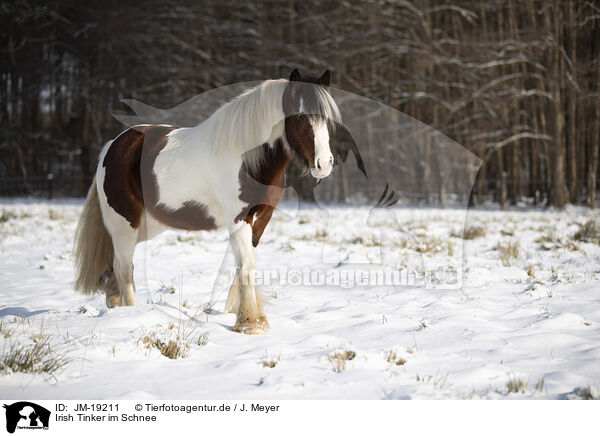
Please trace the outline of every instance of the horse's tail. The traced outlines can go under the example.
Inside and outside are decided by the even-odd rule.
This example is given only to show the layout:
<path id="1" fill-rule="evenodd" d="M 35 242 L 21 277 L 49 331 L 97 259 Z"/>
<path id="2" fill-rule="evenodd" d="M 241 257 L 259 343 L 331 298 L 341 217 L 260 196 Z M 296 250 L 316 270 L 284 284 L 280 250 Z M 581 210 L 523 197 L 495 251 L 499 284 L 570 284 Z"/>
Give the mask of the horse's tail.
<path id="1" fill-rule="evenodd" d="M 114 250 L 111 237 L 104 224 L 99 201 L 96 180 L 90 188 L 76 229 L 74 247 L 73 251 L 74 255 L 76 273 L 75 290 L 87 295 L 93 294 L 99 290 L 107 290 L 115 286 L 115 278 L 112 272 L 112 266 L 114 255 Z"/>

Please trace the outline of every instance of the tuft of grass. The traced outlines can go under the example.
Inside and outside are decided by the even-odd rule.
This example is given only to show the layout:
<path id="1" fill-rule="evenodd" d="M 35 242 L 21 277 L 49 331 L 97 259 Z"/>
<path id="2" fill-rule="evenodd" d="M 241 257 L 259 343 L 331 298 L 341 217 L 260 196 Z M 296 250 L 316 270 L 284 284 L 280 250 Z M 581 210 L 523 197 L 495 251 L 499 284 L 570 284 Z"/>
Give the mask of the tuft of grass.
<path id="1" fill-rule="evenodd" d="M 48 216 L 50 220 L 59 220 L 64 219 L 64 215 L 60 211 L 53 209 L 49 209 L 48 212 Z"/>
<path id="2" fill-rule="evenodd" d="M 0 223 L 5 223 L 11 220 L 16 220 L 20 219 L 31 218 L 32 214 L 28 212 L 21 211 L 18 213 L 10 210 L 4 209 L 2 209 L 2 211 L 0 215 Z"/>
<path id="3" fill-rule="evenodd" d="M 140 338 L 138 342 L 140 342 L 145 345 L 147 349 L 155 348 L 164 356 L 170 359 L 184 358 L 189 355 L 189 345 L 187 342 L 179 340 L 179 337 L 175 340 L 169 338 L 168 342 L 156 337 L 155 333 L 151 334 L 145 335 Z"/>
<path id="4" fill-rule="evenodd" d="M 370 235 L 359 236 L 344 240 L 344 242 L 352 244 L 361 245 L 364 247 L 381 247 L 381 242 L 375 234 L 368 234 Z"/>
<path id="5" fill-rule="evenodd" d="M 418 253 L 435 255 L 439 253 L 446 252 L 451 256 L 453 256 L 456 245 L 455 243 L 447 240 L 448 238 L 443 239 L 436 236 L 417 235 L 418 239 L 406 237 L 400 237 L 392 242 L 391 245 L 396 248 L 416 251 Z M 374 242 L 369 245 L 373 246 L 378 246 L 381 244 L 373 239 Z M 461 237 L 455 234 L 452 234 L 453 237 Z"/>
<path id="6" fill-rule="evenodd" d="M 6 339 L 11 338 L 14 334 L 17 328 L 18 327 L 9 327 L 5 325 L 1 320 L 0 323 L 0 336 L 2 336 Z"/>
<path id="7" fill-rule="evenodd" d="M 159 287 L 158 291 L 162 293 L 174 294 L 176 292 L 176 288 L 172 285 L 168 286 L 164 283 L 162 281 L 159 286 Z"/>
<path id="8" fill-rule="evenodd" d="M 540 378 L 536 384 L 535 389 L 540 392 L 542 392 L 544 388 L 545 382 L 545 378 L 543 377 L 541 378 Z"/>
<path id="9" fill-rule="evenodd" d="M 593 243 L 600 244 L 600 226 L 595 220 L 589 220 L 580 226 L 579 232 L 578 230 L 573 237 L 574 240 L 582 242 L 589 242 Z"/>
<path id="10" fill-rule="evenodd" d="M 273 368 L 278 364 L 280 360 L 280 356 L 278 356 L 277 359 L 269 359 L 267 358 L 263 359 L 262 364 L 263 367 L 268 368 Z"/>
<path id="11" fill-rule="evenodd" d="M 203 346 L 207 345 L 209 336 L 209 334 L 208 332 L 204 332 L 200 334 L 197 341 L 197 345 L 199 346 Z"/>
<path id="12" fill-rule="evenodd" d="M 177 235 L 177 241 L 180 242 L 184 243 L 188 243 L 192 245 L 196 245 L 201 242 L 203 241 L 203 237 L 202 233 L 189 233 L 187 234 L 181 234 Z"/>
<path id="13" fill-rule="evenodd" d="M 581 387 L 574 390 L 575 397 L 576 399 L 591 400 L 600 400 L 600 389 L 593 385 Z"/>
<path id="14" fill-rule="evenodd" d="M 323 230 L 318 230 L 313 234 L 304 234 L 295 239 L 297 239 L 301 241 L 310 241 L 308 242 L 317 241 L 327 241 L 329 235 L 327 231 L 328 230 L 321 229 Z"/>
<path id="15" fill-rule="evenodd" d="M 307 216 L 301 216 L 299 219 L 299 224 L 308 224 L 310 222 L 310 218 Z"/>
<path id="16" fill-rule="evenodd" d="M 345 370 L 347 361 L 352 360 L 356 357 L 356 352 L 349 350 L 345 351 L 337 352 L 329 356 L 329 361 L 333 364 L 333 368 L 335 372 L 339 373 Z"/>
<path id="17" fill-rule="evenodd" d="M 420 376 L 417 372 L 416 379 L 417 381 L 425 383 L 430 384 L 434 387 L 440 389 L 446 389 L 451 387 L 451 383 L 447 381 L 447 376 Z"/>
<path id="18" fill-rule="evenodd" d="M 1 214 L 0 215 L 0 223 L 5 223 L 12 219 L 18 218 L 17 217 L 17 216 L 14 212 L 7 210 L 3 209 Z"/>
<path id="19" fill-rule="evenodd" d="M 405 364 L 407 362 L 404 358 L 397 356 L 396 352 L 391 350 L 390 350 L 387 355 L 386 357 L 386 361 L 391 364 L 398 365 L 396 366 L 401 366 Z"/>
<path id="20" fill-rule="evenodd" d="M 487 234 L 485 230 L 482 226 L 474 225 L 466 228 L 465 229 L 463 235 L 463 239 L 468 240 L 472 240 L 478 238 L 483 237 Z"/>
<path id="21" fill-rule="evenodd" d="M 448 255 L 450 256 L 454 256 L 455 250 L 455 244 L 451 242 L 448 242 L 448 248 L 447 246 Z"/>
<path id="22" fill-rule="evenodd" d="M 500 258 L 504 266 L 510 266 L 512 259 L 517 259 L 519 255 L 520 249 L 520 245 L 518 241 L 510 241 L 506 243 L 499 243 L 496 248 L 500 255 Z"/>
<path id="23" fill-rule="evenodd" d="M 195 339 L 197 326 L 191 327 L 194 318 L 190 318 L 187 322 L 183 322 L 180 318 L 178 325 L 171 321 L 166 328 L 161 328 L 152 332 L 146 332 L 143 328 L 142 335 L 136 342 L 148 350 L 156 349 L 164 356 L 171 359 L 185 358 L 189 356 L 193 343 L 199 346 L 205 346 L 208 342 L 209 332 L 203 332 Z"/>
<path id="24" fill-rule="evenodd" d="M 509 393 L 516 393 L 520 392 L 524 393 L 527 388 L 527 383 L 522 380 L 522 379 L 514 377 L 516 378 L 510 378 L 506 385 L 507 389 Z"/>
<path id="25" fill-rule="evenodd" d="M 541 245 L 541 247 L 545 250 L 550 250 L 555 247 L 557 247 L 558 248 L 562 246 L 562 242 L 560 239 L 549 233 L 536 238 L 535 242 Z"/>
<path id="26" fill-rule="evenodd" d="M 412 248 L 416 251 L 423 254 L 429 253 L 429 254 L 433 255 L 444 251 L 449 252 L 451 251 L 448 246 L 448 242 L 444 241 L 436 236 L 432 236 L 430 237 L 424 237 L 420 238 L 418 246 L 413 248 L 409 242 L 407 249 L 408 248 Z"/>
<path id="27" fill-rule="evenodd" d="M 528 265 L 526 271 L 529 277 L 534 278 L 535 278 L 535 269 L 534 265 Z"/>
<path id="28" fill-rule="evenodd" d="M 314 239 L 319 240 L 326 240 L 324 239 L 328 238 L 328 232 L 325 230 L 320 230 L 316 232 L 314 236 Z"/>
<path id="29" fill-rule="evenodd" d="M 33 344 L 23 345 L 16 343 L 11 344 L 9 351 L 5 353 L 0 361 L 0 373 L 13 372 L 17 372 L 35 374 L 47 373 L 51 375 L 55 373 L 66 365 L 70 360 L 67 355 L 59 352 L 50 344 L 49 337 L 41 333 L 35 337 Z"/>

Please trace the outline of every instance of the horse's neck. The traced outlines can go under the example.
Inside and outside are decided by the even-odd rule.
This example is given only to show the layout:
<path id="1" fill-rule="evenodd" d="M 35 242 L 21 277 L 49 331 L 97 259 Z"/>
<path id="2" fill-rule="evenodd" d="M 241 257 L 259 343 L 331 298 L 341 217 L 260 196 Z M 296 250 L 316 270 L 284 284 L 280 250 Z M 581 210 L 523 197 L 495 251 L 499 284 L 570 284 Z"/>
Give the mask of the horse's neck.
<path id="1" fill-rule="evenodd" d="M 271 186 L 285 187 L 285 173 L 290 163 L 291 159 L 287 151 L 282 138 L 277 138 L 273 144 L 266 143 L 254 150 L 261 155 L 261 159 L 255 166 L 250 166 L 247 159 L 244 160 L 244 166 L 243 171 L 262 185 Z"/>
<path id="2" fill-rule="evenodd" d="M 228 103 L 217 111 L 199 127 L 213 143 L 214 150 L 218 153 L 223 152 L 240 156 L 255 148 L 267 143 L 273 144 L 276 139 L 283 136 L 284 113 L 282 103 L 283 94 L 286 82 L 278 80 L 270 80 L 250 90 L 236 99 Z"/>

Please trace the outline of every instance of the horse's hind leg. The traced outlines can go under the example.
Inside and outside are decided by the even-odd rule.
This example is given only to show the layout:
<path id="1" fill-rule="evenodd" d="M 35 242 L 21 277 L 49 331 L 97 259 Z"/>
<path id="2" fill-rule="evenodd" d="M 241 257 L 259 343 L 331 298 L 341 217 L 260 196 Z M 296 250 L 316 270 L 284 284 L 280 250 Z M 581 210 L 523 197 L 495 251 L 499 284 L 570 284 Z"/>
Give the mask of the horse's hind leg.
<path id="1" fill-rule="evenodd" d="M 114 256 L 112 262 L 112 271 L 108 270 L 103 278 L 107 282 L 103 287 L 106 293 L 106 303 L 109 308 L 117 306 L 128 306 L 135 305 L 135 289 L 133 279 L 133 256 L 137 240 L 138 230 L 134 229 L 121 217 L 111 211 L 106 211 L 105 216 L 108 230 L 111 237 L 114 251 Z"/>
<path id="2" fill-rule="evenodd" d="M 115 294 L 109 295 L 107 292 L 107 305 L 110 298 L 115 302 L 119 300 L 119 305 L 132 306 L 136 304 L 135 289 L 133 278 L 133 258 L 136 242 L 136 235 L 134 231 L 130 234 L 125 237 L 120 238 L 114 243 L 115 255 L 113 262 L 113 272 L 118 286 L 119 294 Z"/>

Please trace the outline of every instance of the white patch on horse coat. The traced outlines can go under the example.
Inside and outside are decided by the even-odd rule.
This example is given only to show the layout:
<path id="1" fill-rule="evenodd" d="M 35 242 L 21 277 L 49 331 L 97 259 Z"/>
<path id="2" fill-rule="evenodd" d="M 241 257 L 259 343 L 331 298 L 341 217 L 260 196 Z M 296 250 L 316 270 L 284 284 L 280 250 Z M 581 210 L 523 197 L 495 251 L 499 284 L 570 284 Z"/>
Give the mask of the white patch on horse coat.
<path id="1" fill-rule="evenodd" d="M 155 160 L 153 170 L 156 177 L 158 193 L 158 202 L 173 211 L 182 208 L 186 202 L 197 202 L 206 206 L 209 214 L 215 218 L 216 224 L 221 227 L 224 223 L 219 200 L 214 189 L 216 180 L 211 179 L 215 166 L 212 160 L 210 147 L 205 143 L 194 143 L 195 130 L 202 128 L 200 126 L 196 128 L 184 128 L 173 130 L 169 135 L 165 146 L 158 154 Z M 222 180 L 221 184 L 228 184 Z"/>

